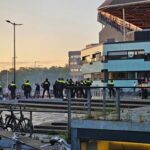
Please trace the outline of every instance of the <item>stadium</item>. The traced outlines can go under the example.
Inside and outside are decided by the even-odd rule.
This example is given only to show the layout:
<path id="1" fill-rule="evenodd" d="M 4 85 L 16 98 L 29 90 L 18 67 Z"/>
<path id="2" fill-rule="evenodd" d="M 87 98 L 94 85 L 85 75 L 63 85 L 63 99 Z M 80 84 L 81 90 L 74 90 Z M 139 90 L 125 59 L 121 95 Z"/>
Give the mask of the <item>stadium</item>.
<path id="1" fill-rule="evenodd" d="M 98 9 L 98 21 L 104 25 L 103 28 L 103 29 L 100 33 L 100 37 L 104 37 L 101 39 L 100 38 L 100 43 L 102 42 L 106 42 L 106 38 L 108 41 L 112 41 L 113 39 L 117 41 L 125 40 L 125 38 L 126 36 L 126 41 L 127 40 L 131 40 L 130 37 L 128 38 L 127 32 L 128 33 L 131 31 L 141 31 L 146 30 L 150 28 L 150 17 L 149 19 L 150 11 L 150 1 L 148 0 L 106 0 Z M 106 32 L 112 33 L 110 32 L 115 33 L 115 36 L 117 37 L 106 37 L 103 35 L 107 35 L 108 33 Z M 123 35 L 125 36 L 124 38 L 123 39 Z"/>

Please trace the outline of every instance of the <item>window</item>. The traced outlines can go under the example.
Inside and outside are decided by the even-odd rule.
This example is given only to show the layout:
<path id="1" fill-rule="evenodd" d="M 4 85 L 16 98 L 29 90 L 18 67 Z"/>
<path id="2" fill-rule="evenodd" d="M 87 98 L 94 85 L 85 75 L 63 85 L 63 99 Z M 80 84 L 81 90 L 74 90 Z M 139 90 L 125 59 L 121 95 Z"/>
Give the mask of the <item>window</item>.
<path id="1" fill-rule="evenodd" d="M 144 59 L 145 58 L 144 55 L 144 50 L 139 50 L 141 49 L 137 50 L 131 50 L 117 51 L 109 51 L 107 55 L 108 56 L 108 60 L 112 60 L 127 59 Z"/>
<path id="2" fill-rule="evenodd" d="M 71 69 L 71 72 L 79 72 L 81 70 L 77 69 Z"/>
<path id="3" fill-rule="evenodd" d="M 108 52 L 109 57 L 110 56 L 114 56 L 127 55 L 127 51 L 111 51 L 113 52 Z"/>
<path id="4" fill-rule="evenodd" d="M 71 58 L 80 58 L 80 55 L 73 55 L 71 56 L 69 57 Z"/>
<path id="5" fill-rule="evenodd" d="M 132 72 L 111 72 L 107 73 L 109 74 L 109 79 L 118 80 L 137 80 L 144 77 L 145 78 L 150 79 L 150 71 L 137 71 L 139 72 L 135 71 L 130 71 Z"/>
<path id="6" fill-rule="evenodd" d="M 91 74 L 85 74 L 83 75 L 84 79 L 90 78 L 91 80 Z"/>
<path id="7" fill-rule="evenodd" d="M 99 53 L 96 53 L 92 55 L 92 60 L 93 62 L 98 61 L 100 61 L 102 58 L 100 51 Z"/>
<path id="8" fill-rule="evenodd" d="M 77 62 L 70 62 L 70 65 L 77 65 Z"/>
<path id="9" fill-rule="evenodd" d="M 124 72 L 109 72 L 109 79 L 118 80 L 127 80 L 128 78 L 128 73 Z"/>
<path id="10" fill-rule="evenodd" d="M 92 80 L 99 80 L 103 79 L 103 77 L 102 73 L 92 73 L 91 76 Z"/>
<path id="11" fill-rule="evenodd" d="M 113 60 L 118 59 L 127 59 L 127 51 L 111 51 L 113 52 L 108 52 L 108 59 L 110 60 L 115 59 Z"/>
<path id="12" fill-rule="evenodd" d="M 90 63 L 91 61 L 90 55 L 82 57 L 82 62 L 85 63 Z"/>

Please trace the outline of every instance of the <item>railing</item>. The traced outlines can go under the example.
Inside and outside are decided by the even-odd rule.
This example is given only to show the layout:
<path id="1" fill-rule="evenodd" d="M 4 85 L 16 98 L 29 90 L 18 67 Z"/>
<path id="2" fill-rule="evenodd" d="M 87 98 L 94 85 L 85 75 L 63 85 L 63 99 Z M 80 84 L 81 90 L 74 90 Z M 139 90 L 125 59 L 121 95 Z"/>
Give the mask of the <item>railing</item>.
<path id="1" fill-rule="evenodd" d="M 84 105 L 81 104 L 82 109 L 85 110 L 85 115 L 82 115 L 82 117 L 76 117 L 79 119 L 90 119 L 103 120 L 130 121 L 135 122 L 133 121 L 143 122 L 147 121 L 150 122 L 146 116 L 145 117 L 145 113 L 142 114 L 140 109 L 144 110 L 140 107 L 149 106 L 150 106 L 150 87 L 67 87 L 68 110 L 68 129 L 70 130 L 71 125 L 71 121 L 73 112 L 72 104 L 76 99 L 80 103 L 84 101 Z M 77 88 L 85 92 L 84 97 L 78 97 L 74 96 L 77 94 L 72 94 L 73 91 L 78 91 Z"/>
<path id="2" fill-rule="evenodd" d="M 124 23 L 123 19 L 121 19 L 118 17 L 112 15 L 108 13 L 104 12 L 101 11 L 99 14 L 99 21 L 104 20 L 112 26 L 121 31 L 123 31 L 123 28 L 122 28 L 124 24 Z M 137 26 L 134 25 L 126 21 L 125 22 L 125 26 L 128 30 L 135 31 L 141 31 L 142 29 Z"/>

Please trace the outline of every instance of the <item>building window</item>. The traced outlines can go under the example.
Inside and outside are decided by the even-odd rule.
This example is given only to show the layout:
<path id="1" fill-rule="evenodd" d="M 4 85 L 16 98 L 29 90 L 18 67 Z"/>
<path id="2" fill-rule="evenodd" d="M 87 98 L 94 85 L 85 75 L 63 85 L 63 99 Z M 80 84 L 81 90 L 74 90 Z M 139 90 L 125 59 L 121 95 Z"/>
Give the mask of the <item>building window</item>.
<path id="1" fill-rule="evenodd" d="M 69 57 L 71 58 L 80 58 L 80 55 L 73 55 L 71 56 Z"/>
<path id="2" fill-rule="evenodd" d="M 70 62 L 70 65 L 77 65 L 77 62 Z"/>
<path id="3" fill-rule="evenodd" d="M 99 80 L 103 79 L 103 73 L 92 73 L 91 75 L 91 79 L 94 80 Z"/>
<path id="4" fill-rule="evenodd" d="M 109 72 L 109 79 L 118 80 L 127 80 L 128 78 L 128 73 L 122 72 Z"/>
<path id="5" fill-rule="evenodd" d="M 131 50 L 117 51 L 109 51 L 107 55 L 108 56 L 108 60 L 112 60 L 127 59 L 144 59 L 145 58 L 144 55 L 144 50 L 139 50 L 141 49 L 137 50 Z"/>
<path id="6" fill-rule="evenodd" d="M 85 63 L 90 63 L 91 61 L 90 55 L 82 57 L 82 62 Z"/>
<path id="7" fill-rule="evenodd" d="M 69 71 L 74 72 L 79 72 L 81 70 L 79 69 L 72 69 Z"/>
<path id="8" fill-rule="evenodd" d="M 85 74 L 83 75 L 84 79 L 90 78 L 91 80 L 91 74 Z"/>
<path id="9" fill-rule="evenodd" d="M 102 59 L 101 53 L 99 52 L 100 53 L 96 53 L 92 55 L 92 60 L 93 62 L 97 61 L 101 61 Z"/>
<path id="10" fill-rule="evenodd" d="M 145 78 L 150 79 L 150 71 L 137 71 L 139 72 L 135 71 L 131 71 L 133 72 L 109 72 L 108 75 L 109 76 L 108 79 L 119 80 L 137 80 L 143 78 Z"/>

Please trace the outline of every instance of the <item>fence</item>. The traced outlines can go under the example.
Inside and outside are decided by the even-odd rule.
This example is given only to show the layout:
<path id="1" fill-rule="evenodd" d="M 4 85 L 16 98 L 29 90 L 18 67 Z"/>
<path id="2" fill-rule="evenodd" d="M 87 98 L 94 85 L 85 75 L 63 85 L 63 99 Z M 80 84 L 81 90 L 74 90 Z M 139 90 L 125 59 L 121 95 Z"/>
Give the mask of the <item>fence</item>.
<path id="1" fill-rule="evenodd" d="M 150 101 L 148 101 L 150 95 L 149 92 L 150 87 L 67 87 L 68 110 L 68 128 L 70 131 L 72 115 L 73 111 L 72 104 L 75 100 L 79 103 L 81 103 L 81 107 L 86 111 L 85 114 L 86 114 L 83 119 L 88 119 L 109 120 L 113 120 L 132 121 L 137 121 L 136 115 L 138 115 L 138 112 L 134 111 L 133 107 L 134 108 L 135 108 L 140 112 L 141 107 L 148 106 L 150 105 Z M 72 96 L 76 94 L 71 94 L 75 91 L 79 91 L 77 90 L 79 89 L 85 92 L 84 97 L 74 97 Z M 139 116 L 138 121 L 150 121 L 150 120 L 143 119 L 147 117 L 139 113 Z M 81 117 L 77 118 L 81 120 Z"/>

